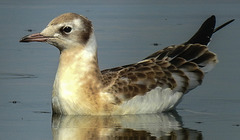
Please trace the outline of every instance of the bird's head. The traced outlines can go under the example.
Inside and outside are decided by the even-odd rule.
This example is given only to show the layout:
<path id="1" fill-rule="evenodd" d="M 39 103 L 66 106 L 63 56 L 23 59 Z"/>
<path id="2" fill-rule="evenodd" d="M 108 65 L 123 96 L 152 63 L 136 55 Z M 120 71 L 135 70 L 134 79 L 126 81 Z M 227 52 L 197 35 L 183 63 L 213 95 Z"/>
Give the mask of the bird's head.
<path id="1" fill-rule="evenodd" d="M 73 13 L 65 13 L 53 19 L 42 32 L 29 35 L 26 36 L 21 39 L 20 42 L 46 42 L 57 47 L 60 51 L 74 47 L 84 47 L 89 41 L 93 35 L 93 28 L 90 20 L 80 15 Z"/>

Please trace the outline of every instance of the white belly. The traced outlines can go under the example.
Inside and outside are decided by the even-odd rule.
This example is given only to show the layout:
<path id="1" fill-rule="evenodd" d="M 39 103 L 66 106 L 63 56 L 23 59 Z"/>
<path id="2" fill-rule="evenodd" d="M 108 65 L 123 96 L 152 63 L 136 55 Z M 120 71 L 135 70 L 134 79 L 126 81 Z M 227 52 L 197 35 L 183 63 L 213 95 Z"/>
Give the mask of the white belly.
<path id="1" fill-rule="evenodd" d="M 134 97 L 128 101 L 123 102 L 119 107 L 119 110 L 117 110 L 112 114 L 145 114 L 161 112 L 167 111 L 172 109 L 180 102 L 183 95 L 183 93 L 181 92 L 174 92 L 169 88 L 163 89 L 160 87 L 158 87 L 142 96 L 140 95 Z"/>

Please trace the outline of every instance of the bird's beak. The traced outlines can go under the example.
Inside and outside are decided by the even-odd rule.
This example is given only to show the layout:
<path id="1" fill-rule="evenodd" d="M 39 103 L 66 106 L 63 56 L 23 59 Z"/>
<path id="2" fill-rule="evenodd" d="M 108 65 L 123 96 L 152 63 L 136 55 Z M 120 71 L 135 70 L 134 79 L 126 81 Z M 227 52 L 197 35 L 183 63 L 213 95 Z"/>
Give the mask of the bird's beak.
<path id="1" fill-rule="evenodd" d="M 49 38 L 49 37 L 41 35 L 40 33 L 36 33 L 34 34 L 28 35 L 23 37 L 19 42 L 46 42 Z"/>

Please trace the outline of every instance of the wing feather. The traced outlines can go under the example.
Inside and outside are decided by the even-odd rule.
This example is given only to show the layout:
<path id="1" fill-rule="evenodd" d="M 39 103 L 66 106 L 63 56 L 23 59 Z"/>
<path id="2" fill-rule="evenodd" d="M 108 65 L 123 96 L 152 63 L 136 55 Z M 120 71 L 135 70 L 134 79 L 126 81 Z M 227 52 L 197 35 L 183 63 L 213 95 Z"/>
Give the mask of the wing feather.
<path id="1" fill-rule="evenodd" d="M 190 90 L 201 84 L 203 78 L 205 73 L 209 71 L 211 67 L 215 65 L 217 61 L 216 55 L 208 50 L 207 46 L 199 44 L 188 44 L 186 45 L 170 46 L 153 54 L 149 56 L 143 60 L 137 63 L 111 69 L 103 70 L 102 73 L 103 84 L 106 92 L 111 93 L 116 99 L 119 103 L 122 101 L 130 99 L 137 95 L 144 95 L 148 92 L 158 87 L 165 88 L 169 88 L 177 92 L 187 93 Z"/>

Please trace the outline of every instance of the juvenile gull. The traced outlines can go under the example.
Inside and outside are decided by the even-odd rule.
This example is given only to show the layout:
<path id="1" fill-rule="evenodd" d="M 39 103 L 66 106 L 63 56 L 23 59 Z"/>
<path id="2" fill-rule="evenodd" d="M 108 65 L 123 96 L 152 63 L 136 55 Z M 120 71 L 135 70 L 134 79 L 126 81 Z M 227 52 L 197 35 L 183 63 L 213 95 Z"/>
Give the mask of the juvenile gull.
<path id="1" fill-rule="evenodd" d="M 46 42 L 58 48 L 60 52 L 59 64 L 53 87 L 52 98 L 52 105 L 53 113 L 57 114 L 72 115 L 113 115 L 136 114 L 142 114 L 168 111 L 174 109 L 181 100 L 184 94 L 201 84 L 205 74 L 211 70 L 218 61 L 216 54 L 210 51 L 207 46 L 213 33 L 233 21 L 229 21 L 215 29 L 215 16 L 212 16 L 206 20 L 195 35 L 188 41 L 180 45 L 174 45 L 167 47 L 152 54 L 137 63 L 100 71 L 98 64 L 97 53 L 97 45 L 92 24 L 86 17 L 73 13 L 65 13 L 53 19 L 42 32 L 23 37 L 19 42 Z"/>

